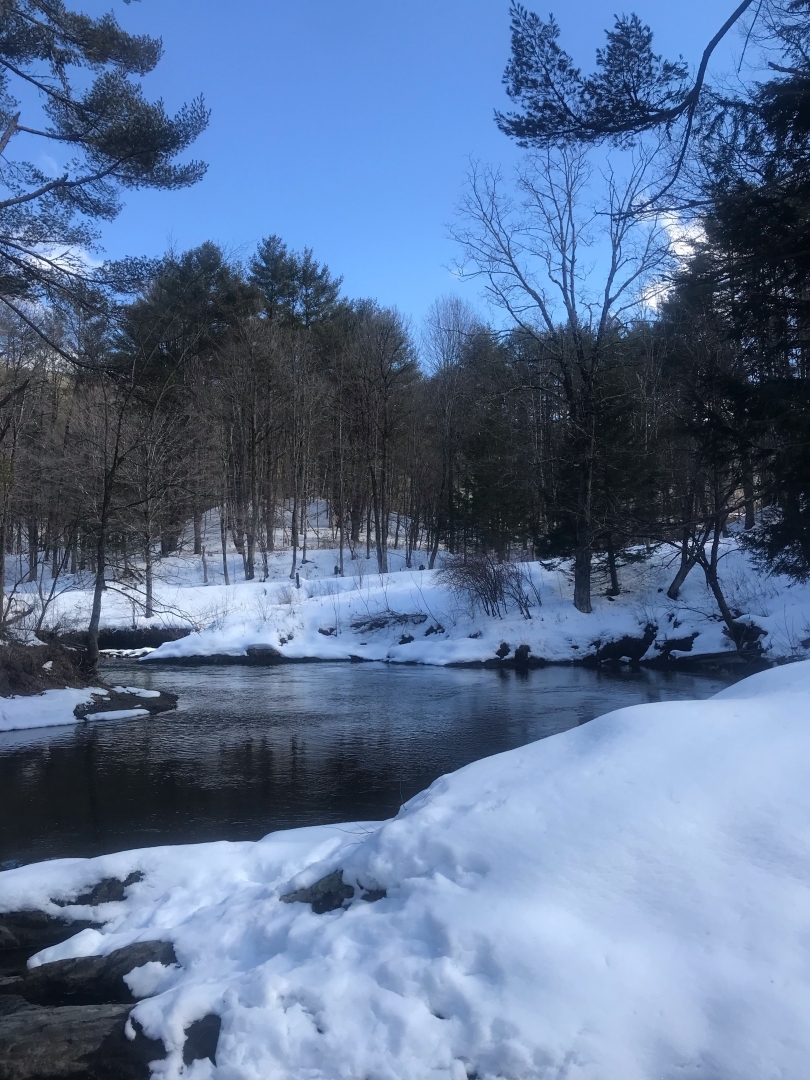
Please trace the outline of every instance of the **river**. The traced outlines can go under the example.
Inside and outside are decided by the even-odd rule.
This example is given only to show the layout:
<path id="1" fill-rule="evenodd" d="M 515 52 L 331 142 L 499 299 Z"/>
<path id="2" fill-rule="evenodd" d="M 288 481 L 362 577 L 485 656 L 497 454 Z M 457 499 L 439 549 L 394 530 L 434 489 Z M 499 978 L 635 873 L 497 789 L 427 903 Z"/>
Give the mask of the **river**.
<path id="1" fill-rule="evenodd" d="M 733 680 L 727 676 L 636 670 L 551 666 L 525 672 L 367 664 L 307 664 L 264 668 L 220 666 L 185 668 L 158 667 L 118 662 L 103 673 L 109 682 L 173 691 L 180 697 L 178 710 L 143 720 L 125 720 L 0 734 L 0 866 L 63 856 L 87 856 L 135 847 L 224 839 L 256 839 L 271 831 L 319 823 L 385 819 L 438 776 L 471 762 L 571 728 L 607 711 L 642 702 L 708 697 Z"/>

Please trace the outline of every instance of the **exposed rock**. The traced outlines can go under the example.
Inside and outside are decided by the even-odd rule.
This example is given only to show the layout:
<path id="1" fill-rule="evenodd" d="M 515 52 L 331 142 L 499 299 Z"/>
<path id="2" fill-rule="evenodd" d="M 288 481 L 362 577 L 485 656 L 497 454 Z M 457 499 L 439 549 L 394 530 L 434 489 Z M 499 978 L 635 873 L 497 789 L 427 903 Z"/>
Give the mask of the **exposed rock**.
<path id="1" fill-rule="evenodd" d="M 373 903 L 386 898 L 387 896 L 387 891 L 382 888 L 371 888 L 361 892 L 361 899 L 366 902 Z"/>
<path id="2" fill-rule="evenodd" d="M 515 668 L 529 668 L 530 654 L 531 650 L 529 645 L 525 644 L 520 644 L 515 650 L 514 658 Z"/>
<path id="3" fill-rule="evenodd" d="M 280 897 L 281 901 L 287 903 L 302 902 L 311 904 L 314 913 L 319 914 L 338 909 L 344 906 L 346 902 L 352 900 L 355 894 L 354 887 L 343 882 L 342 870 L 337 870 L 311 885 Z M 373 903 L 385 898 L 387 894 L 385 889 L 377 887 L 366 888 L 360 885 L 360 899 L 369 903 Z"/>
<path id="4" fill-rule="evenodd" d="M 343 907 L 345 902 L 352 899 L 354 895 L 354 887 L 344 884 L 341 870 L 337 870 L 309 886 L 279 897 L 281 901 L 287 903 L 301 902 L 311 904 L 314 913 L 321 914 Z"/>
<path id="5" fill-rule="evenodd" d="M 278 649 L 270 645 L 255 645 L 247 647 L 246 652 L 247 657 L 254 661 L 262 663 L 272 663 L 276 662 L 281 658 L 281 654 Z"/>
<path id="6" fill-rule="evenodd" d="M 102 879 L 87 892 L 80 895 L 72 902 L 76 905 L 94 906 L 103 903 L 121 901 L 125 899 L 125 891 L 127 887 L 142 880 L 144 876 L 141 871 L 134 871 L 123 880 L 112 878 Z"/>
<path id="7" fill-rule="evenodd" d="M 400 613 L 392 611 L 387 611 L 376 615 L 353 621 L 350 625 L 354 631 L 365 633 L 399 625 L 410 624 L 415 626 L 423 624 L 429 617 L 423 613 Z"/>
<path id="8" fill-rule="evenodd" d="M 162 690 L 158 696 L 148 697 L 118 691 L 110 689 L 105 696 L 95 696 L 92 702 L 78 706 L 73 710 L 78 719 L 92 719 L 94 714 L 99 713 L 107 714 L 111 712 L 138 710 L 144 710 L 151 714 L 157 714 L 174 709 L 177 705 L 177 695 Z"/>
<path id="9" fill-rule="evenodd" d="M 749 617 L 744 620 L 735 621 L 731 630 L 724 628 L 723 632 L 733 640 L 741 652 L 761 652 L 760 638 L 767 635 L 767 631 L 755 623 Z"/>
<path id="10" fill-rule="evenodd" d="M 74 905 L 85 906 L 94 906 L 109 902 L 118 902 L 124 900 L 126 888 L 142 880 L 144 875 L 139 871 L 134 871 L 123 880 L 115 878 L 106 878 L 99 881 L 86 892 L 81 894 L 74 899 L 52 899 L 52 903 L 62 907 Z"/>
<path id="11" fill-rule="evenodd" d="M 0 914 L 0 976 L 25 972 L 28 957 L 42 949 L 62 942 L 82 930 L 98 924 L 88 920 L 71 921 L 36 910 L 25 910 Z"/>
<path id="12" fill-rule="evenodd" d="M 691 652 L 693 647 L 694 642 L 700 633 L 696 631 L 687 636 L 679 638 L 667 638 L 655 646 L 664 658 L 671 659 L 671 654 L 673 651 L 684 652 Z"/>
<path id="13" fill-rule="evenodd" d="M 221 1026 L 221 1017 L 216 1014 L 210 1014 L 193 1023 L 186 1030 L 186 1039 L 183 1049 L 183 1060 L 186 1065 L 191 1064 L 194 1060 L 208 1058 L 216 1065 L 216 1052 Z"/>
<path id="14" fill-rule="evenodd" d="M 147 941 L 132 944 L 104 956 L 88 956 L 54 961 L 29 970 L 20 978 L 5 987 L 0 986 L 0 991 L 9 990 L 32 1004 L 52 1006 L 110 1004 L 131 1004 L 136 1000 L 123 978 L 133 969 L 150 962 L 158 962 L 167 966 L 178 962 L 172 944 L 168 942 Z"/>
<path id="15" fill-rule="evenodd" d="M 8 998 L 0 1002 L 0 1080 L 127 1080 L 145 1080 L 149 1075 L 147 1061 L 166 1054 L 162 1043 L 157 1044 L 157 1052 L 139 1063 L 136 1056 L 144 1050 L 125 1038 L 124 1026 L 129 1007 L 118 1005 L 97 1005 L 44 1008 L 30 1005 L 19 998 Z"/>
<path id="16" fill-rule="evenodd" d="M 186 628 L 160 627 L 145 627 L 133 629 L 100 628 L 98 642 L 100 650 L 127 650 L 143 648 L 156 648 L 165 643 L 181 639 L 189 635 L 191 631 Z M 61 643 L 73 648 L 86 649 L 87 634 L 83 632 L 62 634 L 57 638 Z"/>
<path id="17" fill-rule="evenodd" d="M 152 1074 L 148 1063 L 164 1059 L 166 1050 L 162 1040 L 150 1038 L 145 1034 L 139 1023 L 130 1017 L 130 1025 L 135 1034 L 134 1039 L 128 1039 L 124 1029 L 125 1022 L 119 1021 L 106 1036 L 96 1050 L 89 1055 L 87 1072 L 81 1076 L 80 1080 L 151 1080 Z"/>
<path id="18" fill-rule="evenodd" d="M 596 658 L 598 662 L 626 659 L 637 662 L 647 651 L 655 638 L 658 628 L 652 624 L 647 624 L 642 636 L 626 635 L 622 638 L 604 643 L 596 642 Z"/>

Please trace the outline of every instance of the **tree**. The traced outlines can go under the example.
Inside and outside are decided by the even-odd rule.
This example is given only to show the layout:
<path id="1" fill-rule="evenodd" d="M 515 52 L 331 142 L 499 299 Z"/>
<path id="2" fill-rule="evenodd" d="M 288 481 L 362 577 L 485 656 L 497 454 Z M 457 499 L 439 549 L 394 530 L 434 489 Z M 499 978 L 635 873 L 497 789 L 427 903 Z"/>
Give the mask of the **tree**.
<path id="1" fill-rule="evenodd" d="M 672 131 L 674 125 L 682 124 L 681 138 L 676 141 L 676 164 L 667 189 L 681 168 L 704 91 L 709 62 L 717 46 L 753 5 L 753 0 L 741 0 L 706 46 L 693 81 L 683 61 L 668 61 L 652 51 L 653 31 L 635 15 L 617 17 L 613 29 L 606 32 L 607 45 L 597 51 L 595 72 L 585 76 L 559 44 L 560 28 L 552 16 L 546 21 L 513 0 L 511 7 L 511 57 L 504 74 L 507 93 L 519 110 L 507 113 L 496 112 L 496 121 L 501 130 L 524 146 L 546 149 L 564 144 L 577 145 L 607 142 L 627 145 L 644 132 Z M 800 9 L 804 0 L 788 1 L 787 8 Z M 784 0 L 769 0 L 775 10 Z"/>
<path id="2" fill-rule="evenodd" d="M 483 277 L 489 294 L 524 334 L 535 339 L 546 358 L 544 391 L 553 393 L 568 415 L 565 451 L 570 467 L 566 513 L 573 542 L 575 571 L 574 602 L 579 611 L 591 612 L 591 563 L 596 539 L 594 495 L 598 450 L 599 411 L 604 402 L 604 379 L 624 321 L 637 311 L 652 280 L 667 264 L 670 247 L 665 231 L 657 219 L 640 220 L 632 209 L 648 180 L 651 157 L 637 155 L 626 180 L 607 172 L 604 205 L 595 207 L 589 202 L 588 189 L 591 171 L 584 151 L 571 146 L 531 156 L 515 177 L 519 203 L 504 192 L 502 178 L 494 172 L 473 170 L 464 206 L 464 223 L 454 231 L 471 265 L 468 276 Z M 584 251 L 602 244 L 604 271 L 596 286 L 593 268 L 583 263 Z"/>
<path id="3" fill-rule="evenodd" d="M 177 189 L 197 183 L 206 170 L 200 161 L 175 162 L 207 126 L 208 114 L 200 97 L 170 117 L 161 103 L 146 100 L 139 79 L 153 70 L 163 53 L 159 39 L 124 32 L 111 13 L 95 19 L 72 10 L 61 0 L 0 0 L 0 185 L 5 189 L 0 202 L 0 302 L 40 333 L 45 333 L 28 302 L 42 299 L 90 302 L 87 282 L 115 287 L 126 275 L 127 265 L 94 274 L 89 270 L 80 250 L 93 245 L 98 235 L 92 222 L 114 219 L 120 208 L 122 191 L 142 188 Z M 59 160 L 58 175 L 49 177 L 30 158 L 40 156 L 36 144 L 47 145 L 49 154 Z M 40 99 L 42 116 L 29 115 L 32 106 L 21 107 L 17 94 L 24 93 L 28 103 L 34 90 Z"/>
<path id="4" fill-rule="evenodd" d="M 441 477 L 437 498 L 434 540 L 429 559 L 429 569 L 434 567 L 440 536 L 445 534 L 450 552 L 455 551 L 455 475 L 458 452 L 458 412 L 461 397 L 462 361 L 474 337 L 481 333 L 482 329 L 472 310 L 457 297 L 444 297 L 434 302 L 427 316 L 423 345 L 426 363 L 432 378 L 432 404 L 437 423 L 437 434 L 441 455 Z"/>
<path id="5" fill-rule="evenodd" d="M 252 282 L 263 295 L 268 316 L 289 323 L 295 323 L 307 328 L 323 321 L 333 315 L 339 298 L 343 278 L 333 278 L 328 267 L 317 262 L 311 249 L 305 248 L 301 253 L 290 251 L 280 237 L 272 234 L 261 242 L 250 264 Z"/>
<path id="6" fill-rule="evenodd" d="M 418 375 L 411 340 L 402 316 L 394 310 L 378 308 L 375 304 L 368 302 L 362 306 L 354 348 L 354 373 L 360 443 L 363 449 L 370 492 L 378 570 L 380 574 L 388 572 L 388 546 L 390 502 L 396 443 L 406 421 L 407 413 L 405 402 L 408 392 Z"/>

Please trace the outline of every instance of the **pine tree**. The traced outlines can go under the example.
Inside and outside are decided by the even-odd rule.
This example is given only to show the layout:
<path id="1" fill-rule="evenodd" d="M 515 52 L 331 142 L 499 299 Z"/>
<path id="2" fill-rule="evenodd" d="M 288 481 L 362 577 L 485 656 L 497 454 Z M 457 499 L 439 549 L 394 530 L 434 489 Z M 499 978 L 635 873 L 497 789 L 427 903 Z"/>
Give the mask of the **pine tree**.
<path id="1" fill-rule="evenodd" d="M 176 159 L 207 126 L 208 114 L 200 97 L 185 105 L 173 116 L 168 115 L 162 102 L 145 99 L 139 79 L 154 69 L 163 52 L 159 39 L 125 32 L 110 13 L 96 19 L 72 10 L 61 0 L 0 0 L 0 263 L 0 302 L 32 326 L 36 324 L 29 301 L 88 299 L 87 285 L 119 285 L 125 266 L 92 275 L 80 250 L 92 246 L 98 235 L 94 222 L 112 220 L 120 210 L 122 191 L 141 188 L 174 189 L 195 184 L 207 168 L 200 160 L 177 164 Z M 44 150 L 61 161 L 57 176 L 47 175 L 34 161 Z M 40 116 L 31 101 L 32 90 L 39 96 Z"/>
<path id="2" fill-rule="evenodd" d="M 301 253 L 290 251 L 280 237 L 272 234 L 261 242 L 250 264 L 252 283 L 262 292 L 268 317 L 284 322 L 309 327 L 321 322 L 335 312 L 339 299 L 343 277 L 333 278 L 328 267 L 317 263 L 310 248 L 305 248 Z"/>

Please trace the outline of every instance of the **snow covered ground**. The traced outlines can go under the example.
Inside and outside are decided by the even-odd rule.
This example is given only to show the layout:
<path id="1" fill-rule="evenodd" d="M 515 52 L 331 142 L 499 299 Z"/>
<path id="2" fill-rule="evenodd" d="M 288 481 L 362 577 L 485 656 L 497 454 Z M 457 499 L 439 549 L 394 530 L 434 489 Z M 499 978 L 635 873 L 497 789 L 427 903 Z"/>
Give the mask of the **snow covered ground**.
<path id="1" fill-rule="evenodd" d="M 287 579 L 230 585 L 164 587 L 168 609 L 189 611 L 196 631 L 184 639 L 161 646 L 150 658 L 155 660 L 216 654 L 244 655 L 250 647 L 271 646 L 287 659 L 345 660 L 351 658 L 432 664 L 475 663 L 494 659 L 505 643 L 512 658 L 521 646 L 535 659 L 550 661 L 584 660 L 623 638 L 644 638 L 645 627 L 654 626 L 644 659 L 734 652 L 701 571 L 693 570 L 676 601 L 667 600 L 666 591 L 674 575 L 672 552 L 663 548 L 622 569 L 622 594 L 610 600 L 604 595 L 606 582 L 595 576 L 593 614 L 583 615 L 573 607 L 569 563 L 549 567 L 536 562 L 523 565 L 532 582 L 530 620 L 511 607 L 503 618 L 489 617 L 446 585 L 439 571 L 414 571 L 401 568 L 381 577 L 367 564 L 347 564 L 347 577 L 333 577 L 334 551 L 321 551 L 301 570 L 300 589 Z M 762 643 L 766 659 L 810 656 L 810 586 L 760 574 L 730 538 L 721 563 L 722 581 L 732 607 L 765 631 Z M 107 625 L 127 625 L 120 597 L 110 597 Z"/>
<path id="2" fill-rule="evenodd" d="M 536 661 L 583 661 L 624 637 L 642 639 L 648 626 L 655 627 L 643 659 L 734 652 L 700 568 L 693 569 L 676 602 L 665 597 L 678 561 L 673 548 L 638 549 L 620 570 L 622 594 L 608 599 L 606 570 L 597 561 L 593 583 L 593 614 L 583 615 L 574 609 L 570 561 L 524 563 L 532 619 L 525 619 L 512 604 L 503 618 L 491 617 L 449 588 L 438 571 L 418 570 L 429 561 L 426 552 L 415 551 L 412 569 L 406 568 L 403 548 L 389 550 L 390 574 L 377 574 L 375 558 L 359 547 L 355 561 L 345 551 L 345 577 L 334 575 L 338 551 L 315 545 L 330 542 L 328 528 L 312 529 L 307 561 L 298 567 L 300 587 L 290 580 L 291 552 L 280 551 L 267 555 L 267 577 L 259 556 L 256 580 L 245 582 L 241 556 L 228 549 L 230 585 L 224 585 L 218 521 L 211 517 L 205 531 L 207 584 L 203 582 L 203 560 L 191 553 L 189 536 L 181 553 L 156 562 L 155 617 L 144 619 L 142 585 L 111 582 L 103 600 L 101 627 L 119 629 L 190 628 L 191 636 L 162 646 L 151 658 L 158 660 L 216 654 L 241 656 L 251 647 L 270 647 L 286 659 L 371 660 L 445 665 L 493 660 L 498 652 L 511 658 L 522 645 Z M 766 631 L 761 641 L 767 660 L 810 657 L 810 586 L 758 572 L 733 536 L 723 542 L 719 576 L 731 608 Z M 92 598 L 88 580 L 64 578 L 45 616 L 46 627 L 80 631 L 87 626 Z M 24 585 L 18 600 L 37 606 L 36 585 Z M 309 519 L 322 525 L 329 520 L 323 507 L 313 504 Z M 9 568 L 21 578 L 25 566 Z"/>
<path id="3" fill-rule="evenodd" d="M 150 1036 L 163 1038 L 169 1057 L 155 1072 L 168 1080 L 317 1080 L 373 1077 L 377 1080 L 537 1080 L 674 1077 L 742 1080 L 805 1076 L 810 1048 L 810 784 L 810 661 L 760 672 L 705 702 L 670 702 L 623 709 L 551 738 L 476 763 L 438 780 L 389 821 L 303 829 L 271 835 L 256 843 L 221 843 L 139 850 L 88 860 L 58 860 L 0 873 L 0 910 L 32 906 L 86 918 L 87 907 L 56 907 L 105 877 L 144 873 L 121 902 L 100 905 L 94 912 L 104 923 L 38 955 L 33 964 L 69 956 L 103 954 L 138 940 L 172 940 L 180 965 L 147 964 L 127 977 L 141 1001 L 133 1012 Z M 279 898 L 337 871 L 355 891 L 342 907 L 317 915 L 306 902 L 279 903 Z M 181 1065 L 185 1028 L 212 1011 L 223 1018 L 216 1059 Z M 366 903 L 361 890 L 385 890 L 385 898 Z"/>
<path id="4" fill-rule="evenodd" d="M 90 704 L 97 697 L 107 697 L 107 691 L 97 687 L 82 689 L 49 689 L 39 695 L 0 697 L 0 732 L 33 728 L 70 725 L 80 722 L 74 714 L 74 709 L 80 705 Z M 116 718 L 122 718 L 119 713 Z"/>
<path id="5" fill-rule="evenodd" d="M 47 690 L 40 694 L 0 697 L 0 732 L 36 728 L 65 726 L 84 722 L 85 717 L 76 717 L 74 710 L 81 705 L 100 704 L 100 700 L 109 697 L 109 690 L 99 687 L 91 687 L 82 689 L 61 688 Z M 95 711 L 91 715 L 93 721 L 118 720 L 147 716 L 150 712 L 144 708 L 135 707 Z M 136 687 L 114 686 L 112 692 L 136 698 L 160 698 L 160 692 Z"/>

